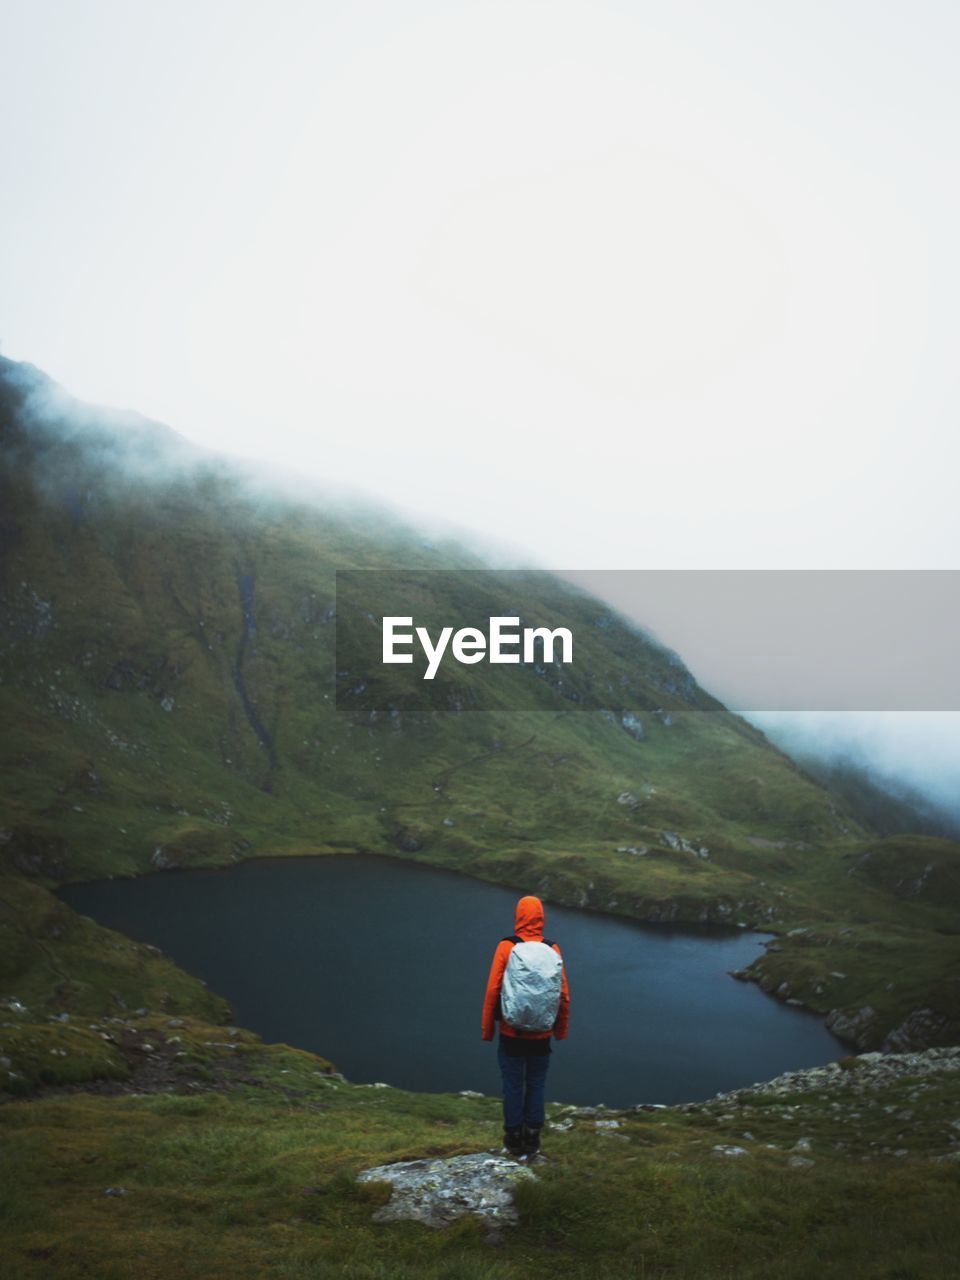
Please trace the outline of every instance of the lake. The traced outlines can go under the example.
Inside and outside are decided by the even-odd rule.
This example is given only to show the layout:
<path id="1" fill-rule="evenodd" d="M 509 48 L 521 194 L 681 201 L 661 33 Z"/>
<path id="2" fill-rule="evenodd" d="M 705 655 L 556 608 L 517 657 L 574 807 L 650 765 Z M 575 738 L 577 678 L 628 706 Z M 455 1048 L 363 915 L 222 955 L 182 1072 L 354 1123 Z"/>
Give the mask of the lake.
<path id="1" fill-rule="evenodd" d="M 382 1081 L 410 1090 L 500 1092 L 495 1044 L 480 1041 L 480 1005 L 497 940 L 512 933 L 517 892 L 459 875 L 393 859 L 358 855 L 250 860 L 228 869 L 177 871 L 64 886 L 57 893 L 71 908 L 141 941 L 152 943 L 230 1002 L 236 1023 L 256 1031 L 267 1041 L 281 1041 L 323 1054 L 354 1083 Z M 847 1052 L 815 1016 L 780 1003 L 727 974 L 757 957 L 762 936 L 748 931 L 640 924 L 545 903 L 546 933 L 563 951 L 571 997 L 569 1037 L 553 1044 L 547 1099 L 615 1107 L 698 1100 L 793 1069 L 825 1064 Z"/>

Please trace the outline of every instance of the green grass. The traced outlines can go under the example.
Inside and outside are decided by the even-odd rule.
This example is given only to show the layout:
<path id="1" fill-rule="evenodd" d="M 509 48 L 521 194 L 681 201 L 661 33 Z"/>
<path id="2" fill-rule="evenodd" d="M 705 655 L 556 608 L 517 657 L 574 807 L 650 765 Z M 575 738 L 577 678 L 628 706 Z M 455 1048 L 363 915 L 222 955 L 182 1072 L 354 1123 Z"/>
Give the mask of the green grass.
<path id="1" fill-rule="evenodd" d="M 73 1017 L 116 1013 L 146 1005 L 171 1015 L 190 1012 L 212 1022 L 227 1021 L 229 1004 L 148 944 L 140 943 L 74 912 L 43 887 L 17 875 L 0 876 L 0 997 L 15 997 L 30 1009 L 50 1016 L 67 1012 Z"/>
<path id="2" fill-rule="evenodd" d="M 585 1117 L 567 1132 L 545 1131 L 549 1163 L 537 1168 L 538 1181 L 517 1186 L 520 1223 L 493 1246 L 480 1222 L 468 1218 L 440 1232 L 414 1223 L 375 1225 L 370 1215 L 388 1196 L 386 1187 L 353 1182 L 360 1169 L 397 1160 L 499 1148 L 499 1101 L 351 1086 L 318 1074 L 308 1055 L 265 1046 L 256 1067 L 262 1085 L 200 1096 L 72 1097 L 10 1103 L 0 1109 L 4 1177 L 0 1181 L 0 1241 L 18 1276 L 190 1276 L 275 1276 L 494 1277 L 615 1274 L 654 1277 L 947 1277 L 960 1247 L 960 1169 L 917 1157 L 881 1157 L 868 1145 L 890 1124 L 885 1106 L 901 1108 L 911 1087 L 907 1081 L 861 1105 L 860 1144 L 837 1150 L 849 1131 L 830 1114 L 828 1097 L 805 1100 L 802 1120 L 784 1121 L 782 1099 L 718 1121 L 708 1112 L 624 1113 L 615 1137 L 605 1136 Z M 914 1108 L 913 1131 L 926 1143 L 945 1143 L 943 1117 L 960 1106 L 959 1082 L 942 1082 Z M 790 1147 L 801 1133 L 811 1139 L 812 1169 L 789 1168 Z M 743 1144 L 750 1156 L 720 1160 L 711 1149 L 723 1141 Z M 127 1190 L 121 1197 L 103 1194 L 116 1185 Z"/>

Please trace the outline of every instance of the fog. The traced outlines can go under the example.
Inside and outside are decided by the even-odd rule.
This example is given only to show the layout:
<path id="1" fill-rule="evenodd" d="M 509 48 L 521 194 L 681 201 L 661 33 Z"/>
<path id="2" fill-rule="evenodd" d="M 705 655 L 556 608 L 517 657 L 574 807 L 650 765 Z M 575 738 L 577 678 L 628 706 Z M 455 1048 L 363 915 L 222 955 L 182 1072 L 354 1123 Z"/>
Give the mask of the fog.
<path id="1" fill-rule="evenodd" d="M 4 355 L 36 363 L 76 395 L 169 423 L 199 449 L 240 459 L 247 473 L 295 476 L 303 490 L 365 495 L 435 536 L 456 533 L 488 557 L 556 569 L 957 569 L 957 297 L 960 292 L 960 177 L 955 163 L 960 9 L 934 0 L 911 7 L 858 0 L 797 6 L 691 0 L 665 5 L 526 1 L 459 5 L 176 0 L 159 7 L 114 0 L 0 0 L 0 174 L 0 338 Z M 817 735 L 943 794 L 960 790 L 956 721 L 944 716 L 910 732 L 891 717 L 855 733 L 820 720 Z M 723 675 L 707 659 L 694 673 L 723 697 Z"/>
<path id="2" fill-rule="evenodd" d="M 772 741 L 801 762 L 808 758 L 847 765 L 858 770 L 879 787 L 923 812 L 926 806 L 932 831 L 960 840 L 960 717 L 956 713 L 918 712 L 801 712 L 783 713 L 755 712 L 748 716 Z"/>

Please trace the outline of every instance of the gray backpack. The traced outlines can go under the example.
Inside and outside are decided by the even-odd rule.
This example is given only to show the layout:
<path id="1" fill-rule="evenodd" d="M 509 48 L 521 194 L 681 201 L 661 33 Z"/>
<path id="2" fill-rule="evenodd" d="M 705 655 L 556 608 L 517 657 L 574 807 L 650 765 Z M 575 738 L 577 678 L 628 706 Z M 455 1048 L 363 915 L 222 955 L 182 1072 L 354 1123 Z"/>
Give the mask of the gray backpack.
<path id="1" fill-rule="evenodd" d="M 557 1017 L 561 992 L 562 960 L 549 939 L 525 941 L 516 934 L 505 940 L 514 942 L 503 976 L 500 995 L 501 1018 L 516 1030 L 542 1032 L 551 1030 Z"/>

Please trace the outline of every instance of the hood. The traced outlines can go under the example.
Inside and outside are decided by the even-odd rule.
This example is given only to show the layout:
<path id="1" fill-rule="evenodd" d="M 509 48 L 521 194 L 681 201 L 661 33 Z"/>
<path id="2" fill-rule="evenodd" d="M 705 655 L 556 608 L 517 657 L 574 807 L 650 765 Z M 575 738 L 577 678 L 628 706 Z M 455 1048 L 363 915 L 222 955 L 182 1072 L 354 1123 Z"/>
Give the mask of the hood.
<path id="1" fill-rule="evenodd" d="M 531 895 L 519 898 L 515 910 L 514 932 L 522 938 L 528 940 L 542 937 L 544 922 L 544 911 L 540 899 Z"/>

